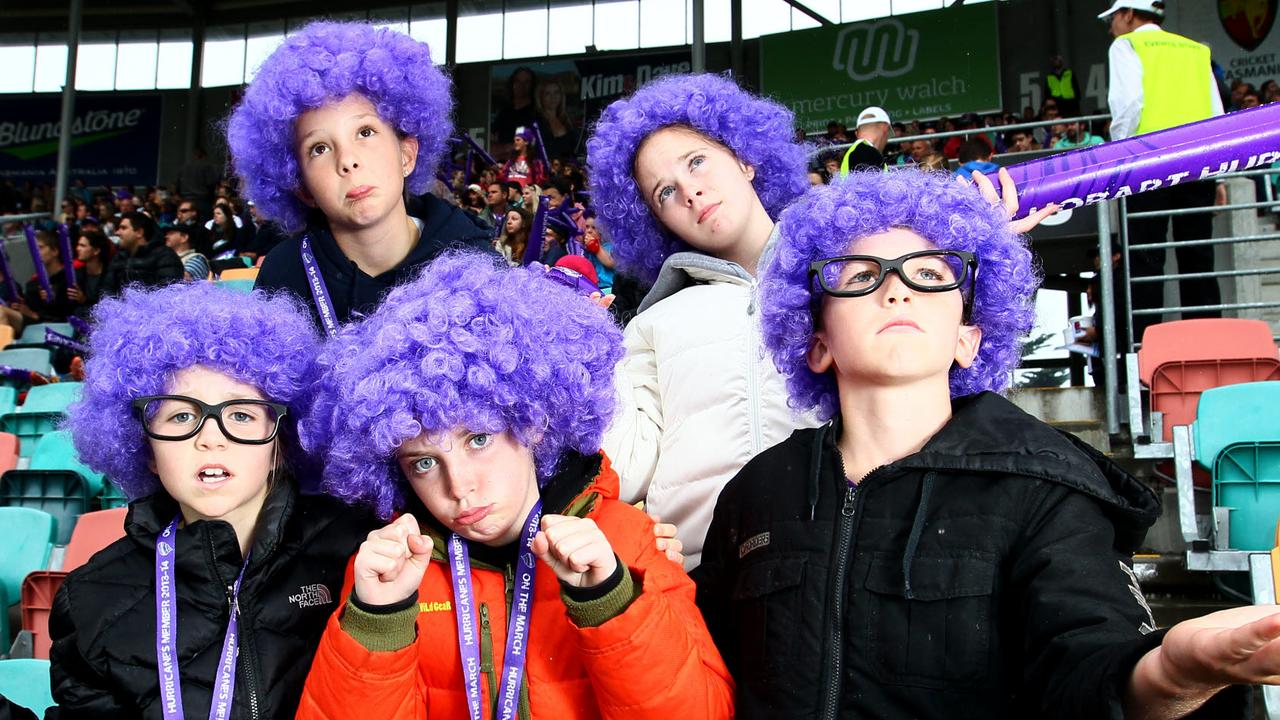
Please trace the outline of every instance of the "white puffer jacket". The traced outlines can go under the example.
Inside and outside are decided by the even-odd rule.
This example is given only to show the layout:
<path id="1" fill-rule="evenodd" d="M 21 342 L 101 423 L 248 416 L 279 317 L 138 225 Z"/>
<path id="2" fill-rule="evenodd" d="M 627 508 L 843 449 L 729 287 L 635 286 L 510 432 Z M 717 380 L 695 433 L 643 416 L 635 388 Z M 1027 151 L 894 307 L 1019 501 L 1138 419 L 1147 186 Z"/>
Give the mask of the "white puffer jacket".
<path id="1" fill-rule="evenodd" d="M 699 564 L 702 547 L 720 489 L 755 455 L 789 437 L 794 429 L 818 425 L 812 417 L 800 416 L 788 407 L 784 381 L 763 348 L 755 279 L 739 265 L 688 251 L 667 257 L 656 283 L 623 334 L 626 354 L 616 374 L 620 407 L 602 445 L 622 480 L 621 499 L 632 503 L 644 499 L 646 512 L 676 525 L 690 571 Z"/>

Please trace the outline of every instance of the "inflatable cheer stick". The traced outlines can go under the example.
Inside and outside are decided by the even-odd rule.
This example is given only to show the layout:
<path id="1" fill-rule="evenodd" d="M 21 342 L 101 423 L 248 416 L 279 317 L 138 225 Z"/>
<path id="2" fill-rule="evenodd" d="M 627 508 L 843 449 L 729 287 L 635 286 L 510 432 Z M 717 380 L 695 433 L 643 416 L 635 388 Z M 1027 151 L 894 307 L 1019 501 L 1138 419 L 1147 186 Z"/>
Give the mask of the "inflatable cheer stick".
<path id="1" fill-rule="evenodd" d="M 74 269 L 75 253 L 70 238 L 68 226 L 65 224 L 59 224 L 57 229 L 60 246 L 60 252 L 66 273 L 69 288 L 76 286 Z"/>
<path id="2" fill-rule="evenodd" d="M 1018 187 L 1019 209 L 1015 218 L 1024 217 L 1051 203 L 1070 209 L 1184 183 L 1210 179 L 1238 171 L 1268 167 L 1280 160 L 1280 103 L 1273 103 L 1126 139 L 1048 156 L 1006 167 Z"/>
<path id="3" fill-rule="evenodd" d="M 56 297 L 52 288 L 47 270 L 40 253 L 34 229 L 31 225 L 26 225 L 24 229 L 28 246 L 33 262 L 40 287 L 46 294 L 47 302 L 56 302 Z"/>

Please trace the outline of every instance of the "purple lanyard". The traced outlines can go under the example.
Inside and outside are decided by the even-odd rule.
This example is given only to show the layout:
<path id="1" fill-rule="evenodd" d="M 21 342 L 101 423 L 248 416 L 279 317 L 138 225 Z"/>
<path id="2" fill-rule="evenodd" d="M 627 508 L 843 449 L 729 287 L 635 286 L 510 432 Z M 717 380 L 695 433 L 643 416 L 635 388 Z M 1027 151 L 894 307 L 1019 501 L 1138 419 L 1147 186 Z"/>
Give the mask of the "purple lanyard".
<path id="1" fill-rule="evenodd" d="M 300 251 L 305 273 L 321 322 L 328 337 L 334 337 L 338 332 L 336 314 L 325 283 L 311 248 L 309 236 L 305 235 L 301 238 Z"/>
<path id="2" fill-rule="evenodd" d="M 498 717 L 502 720 L 513 720 L 518 711 L 521 683 L 526 660 L 536 558 L 530 549 L 541 519 L 541 500 L 534 504 L 521 534 L 512 607 L 508 617 L 508 633 L 498 700 Z M 459 642 L 470 720 L 481 720 L 479 643 L 476 636 L 470 561 L 466 543 L 455 532 L 449 540 L 449 551 L 452 562 L 452 577 Z"/>
<path id="3" fill-rule="evenodd" d="M 156 543 L 156 606 L 158 675 L 164 720 L 182 719 L 184 715 L 176 646 L 177 618 L 174 567 L 176 542 L 174 538 L 179 518 L 175 518 L 158 537 Z M 233 585 L 230 603 L 230 617 L 218 666 L 218 674 L 213 690 L 213 701 L 208 715 L 211 720 L 224 720 L 230 716 L 235 682 L 235 669 L 238 650 L 238 597 L 242 580 L 249 561 L 248 555 Z"/>

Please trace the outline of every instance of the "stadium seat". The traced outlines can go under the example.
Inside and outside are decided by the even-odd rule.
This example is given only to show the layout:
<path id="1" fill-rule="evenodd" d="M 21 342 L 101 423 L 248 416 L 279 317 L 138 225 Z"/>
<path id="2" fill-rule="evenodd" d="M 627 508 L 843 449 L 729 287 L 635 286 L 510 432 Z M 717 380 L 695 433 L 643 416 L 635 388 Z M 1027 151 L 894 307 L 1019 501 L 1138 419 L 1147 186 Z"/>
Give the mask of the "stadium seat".
<path id="1" fill-rule="evenodd" d="M 0 415 L 6 414 L 16 410 L 17 404 L 17 390 L 11 386 L 0 386 Z"/>
<path id="2" fill-rule="evenodd" d="M 1229 509 L 1229 536 L 1227 546 L 1233 550 L 1270 551 L 1275 545 L 1275 528 L 1280 515 L 1280 380 L 1239 384 L 1207 389 L 1201 395 L 1192 434 L 1197 462 L 1212 472 L 1214 507 Z"/>
<path id="3" fill-rule="evenodd" d="M 16 467 L 19 460 L 19 440 L 17 436 L 10 433 L 0 432 L 0 474 Z"/>
<path id="4" fill-rule="evenodd" d="M 0 366 L 4 366 L 37 372 L 47 375 L 53 375 L 51 352 L 48 348 L 21 348 L 17 349 L 8 349 L 0 351 Z M 6 376 L 0 376 L 0 385 L 6 385 L 11 387 L 24 388 L 31 383 Z"/>
<path id="5" fill-rule="evenodd" d="M 6 652 L 9 644 L 8 607 L 19 600 L 22 580 L 31 572 L 46 569 L 57 530 L 57 524 L 53 516 L 40 510 L 18 507 L 0 507 L 0 527 L 5 528 L 4 552 L 0 552 L 0 607 L 5 611 L 0 613 L 0 639 Z"/>
<path id="6" fill-rule="evenodd" d="M 58 530 L 55 536 L 57 544 L 66 544 L 70 539 L 76 518 L 90 509 L 91 499 L 97 494 L 89 492 L 89 485 L 79 472 L 70 468 L 58 469 L 17 469 L 9 471 L 0 476 L 0 506 L 37 509 L 49 513 L 57 520 Z M 37 454 L 47 442 L 45 438 L 37 448 Z"/>
<path id="7" fill-rule="evenodd" d="M 104 510 L 125 507 L 128 503 L 128 499 L 118 486 L 109 480 L 104 478 L 102 490 L 98 498 L 98 506 Z"/>
<path id="8" fill-rule="evenodd" d="M 48 660 L 51 643 L 48 626 L 54 598 L 68 573 L 61 571 L 34 571 L 26 576 L 21 587 L 20 609 L 21 615 L 21 629 L 30 633 L 32 644 L 31 657 Z"/>
<path id="9" fill-rule="evenodd" d="M 37 717 L 43 717 L 47 709 L 54 705 L 51 690 L 49 661 L 42 659 L 0 659 L 0 694 L 15 704 L 33 711 Z"/>
<path id="10" fill-rule="evenodd" d="M 66 408 L 79 397 L 83 383 L 75 382 L 60 382 L 46 385 L 33 386 L 28 393 L 23 404 L 11 412 L 0 414 L 0 430 L 18 435 L 19 441 L 19 449 L 22 457 L 30 457 L 38 439 L 47 433 L 54 430 L 65 415 Z"/>
<path id="11" fill-rule="evenodd" d="M 256 267 L 248 267 L 246 268 L 233 268 L 222 271 L 218 279 L 222 281 L 239 280 L 256 280 L 260 269 Z"/>
<path id="12" fill-rule="evenodd" d="M 220 280 L 216 281 L 218 285 L 234 292 L 240 292 L 248 295 L 253 289 L 255 281 L 250 279 L 232 279 L 230 280 Z"/>
<path id="13" fill-rule="evenodd" d="M 58 333 L 67 337 L 74 337 L 74 328 L 68 323 L 39 323 L 26 326 L 16 344 L 30 344 L 43 345 L 46 341 L 45 329 L 51 329 Z"/>
<path id="14" fill-rule="evenodd" d="M 47 659 L 51 642 L 48 632 L 48 623 L 55 595 L 68 573 L 85 564 L 98 552 L 125 535 L 124 526 L 127 509 L 122 508 L 86 513 L 78 519 L 65 552 L 61 571 L 33 571 L 24 580 L 21 590 L 21 603 L 22 629 L 30 632 L 33 640 L 34 657 Z"/>
<path id="15" fill-rule="evenodd" d="M 88 562 L 92 556 L 116 540 L 125 536 L 124 524 L 127 513 L 127 507 L 120 507 L 111 509 L 86 513 L 79 518 L 65 552 L 63 560 L 62 570 L 69 573 Z"/>
<path id="16" fill-rule="evenodd" d="M 1260 320 L 1223 318 L 1175 321 L 1150 326 L 1144 332 L 1138 358 L 1140 379 L 1150 389 L 1151 411 L 1164 413 L 1163 437 L 1155 440 L 1172 441 L 1172 426 L 1189 424 L 1194 421 L 1201 393 L 1210 388 L 1239 383 L 1280 379 L 1280 356 L 1267 323 Z"/>

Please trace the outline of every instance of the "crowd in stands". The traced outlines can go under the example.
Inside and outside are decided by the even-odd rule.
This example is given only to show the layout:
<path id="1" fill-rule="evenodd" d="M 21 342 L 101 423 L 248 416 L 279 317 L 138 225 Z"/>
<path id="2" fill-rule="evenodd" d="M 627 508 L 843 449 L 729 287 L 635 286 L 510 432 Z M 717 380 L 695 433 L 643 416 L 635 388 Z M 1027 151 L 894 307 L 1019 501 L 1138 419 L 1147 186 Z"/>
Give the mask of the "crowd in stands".
<path id="1" fill-rule="evenodd" d="M 97 300 L 133 281 L 155 286 L 169 281 L 214 278 L 224 269 L 255 265 L 287 235 L 276 223 L 262 220 L 254 204 L 242 197 L 234 173 L 220 171 L 199 148 L 172 185 L 96 187 L 74 179 L 57 213 L 36 225 L 40 246 L 57 256 L 54 229 L 59 222 L 68 225 L 75 248 L 75 284 L 66 300 L 46 302 L 33 278 L 19 282 L 20 299 L 0 309 L 0 322 L 20 331 L 23 322 L 58 322 L 70 315 L 86 318 Z M 631 277 L 616 275 L 611 243 L 594 221 L 584 163 L 569 153 L 542 154 L 529 127 L 517 126 L 494 147 L 504 153 L 491 165 L 458 152 L 446 160 L 429 192 L 461 209 L 491 231 L 494 249 L 515 266 L 535 259 L 551 266 L 566 255 L 583 255 L 582 273 L 603 292 L 619 295 L 614 314 L 627 319 L 643 297 L 645 286 Z M 1044 150 L 1066 150 L 1101 144 L 1108 136 L 1108 122 L 1071 120 L 1081 114 L 1077 89 L 1073 100 L 1060 97 L 1062 85 L 1049 82 L 1047 96 L 1038 110 L 1028 105 L 1021 112 L 971 113 L 934 120 L 893 120 L 879 107 L 865 110 L 851 131 L 845 121 L 831 120 L 825 133 L 814 138 L 797 129 L 796 138 L 830 150 L 818 153 L 809 171 L 810 184 L 824 184 L 839 173 L 847 145 L 866 138 L 865 147 L 853 149 L 850 168 L 917 166 L 930 169 L 950 169 L 968 179 L 973 170 L 989 173 L 998 169 L 993 156 Z M 47 213 L 55 200 L 51 183 L 0 181 L 0 213 Z M 1270 79 L 1256 86 L 1238 79 L 1222 90 L 1228 112 L 1280 100 L 1280 84 Z M 539 197 L 547 197 L 549 214 L 539 238 L 532 238 Z M 55 287 L 66 282 L 61 262 L 47 262 Z M 1031 128 L 1003 129 L 1020 124 L 1060 119 L 1068 122 Z M 21 234 L 21 226 L 13 222 L 0 227 L 3 236 Z M 974 132 L 932 140 L 917 137 L 966 130 Z M 1055 57 L 1053 79 L 1071 75 Z"/>

